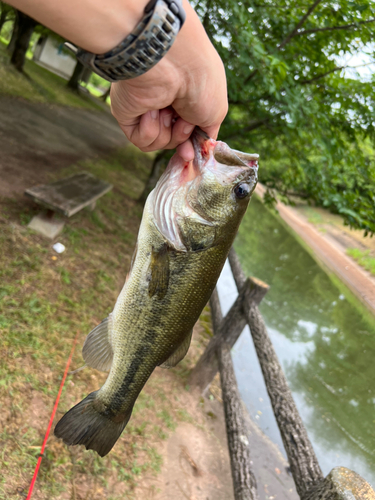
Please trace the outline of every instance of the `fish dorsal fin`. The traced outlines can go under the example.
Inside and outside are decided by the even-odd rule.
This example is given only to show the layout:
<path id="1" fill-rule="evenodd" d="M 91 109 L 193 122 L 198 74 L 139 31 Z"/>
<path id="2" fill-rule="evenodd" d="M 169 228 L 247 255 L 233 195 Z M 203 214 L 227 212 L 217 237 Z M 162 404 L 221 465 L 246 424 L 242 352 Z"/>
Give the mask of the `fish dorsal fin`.
<path id="1" fill-rule="evenodd" d="M 171 368 L 177 365 L 186 355 L 190 346 L 192 335 L 193 330 L 191 330 L 183 342 L 179 347 L 165 362 L 160 365 L 160 367 L 165 368 Z"/>
<path id="2" fill-rule="evenodd" d="M 158 250 L 152 249 L 151 258 L 148 270 L 147 277 L 149 281 L 148 290 L 149 296 L 152 297 L 155 295 L 161 300 L 164 298 L 168 290 L 170 269 L 169 268 L 169 248 L 167 244 L 163 244 Z"/>
<path id="3" fill-rule="evenodd" d="M 88 334 L 83 347 L 82 352 L 83 357 L 87 365 L 101 371 L 109 371 L 111 366 L 113 357 L 112 342 L 112 331 L 113 327 L 112 314 L 111 312 L 107 318 L 106 318 Z"/>

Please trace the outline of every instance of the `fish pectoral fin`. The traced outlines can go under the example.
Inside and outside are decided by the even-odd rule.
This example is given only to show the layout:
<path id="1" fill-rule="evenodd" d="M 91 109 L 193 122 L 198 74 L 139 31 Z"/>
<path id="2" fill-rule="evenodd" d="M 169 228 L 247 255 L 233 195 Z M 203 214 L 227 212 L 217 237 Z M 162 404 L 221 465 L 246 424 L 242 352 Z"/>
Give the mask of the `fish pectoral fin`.
<path id="1" fill-rule="evenodd" d="M 112 338 L 112 314 L 111 312 L 107 318 L 106 318 L 88 334 L 88 335 L 83 346 L 82 353 L 84 359 L 87 365 L 101 371 L 109 371 L 113 360 L 113 353 L 111 340 Z"/>
<path id="2" fill-rule="evenodd" d="M 153 249 L 151 255 L 151 259 L 147 273 L 147 277 L 149 281 L 148 290 L 149 296 L 152 297 L 155 295 L 161 300 L 164 298 L 168 290 L 170 269 L 169 268 L 169 248 L 167 244 L 163 244 L 158 250 Z"/>
<path id="3" fill-rule="evenodd" d="M 191 341 L 193 330 L 194 329 L 192 329 L 181 345 L 179 347 L 167 360 L 160 365 L 160 367 L 165 368 L 171 368 L 177 365 L 186 355 L 189 349 Z"/>

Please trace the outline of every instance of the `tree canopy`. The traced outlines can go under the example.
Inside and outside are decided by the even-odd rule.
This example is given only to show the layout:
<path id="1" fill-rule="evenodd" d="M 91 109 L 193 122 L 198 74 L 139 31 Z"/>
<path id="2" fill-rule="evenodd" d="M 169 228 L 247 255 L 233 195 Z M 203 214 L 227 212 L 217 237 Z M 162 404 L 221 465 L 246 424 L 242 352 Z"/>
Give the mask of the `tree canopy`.
<path id="1" fill-rule="evenodd" d="M 282 196 L 298 195 L 342 215 L 348 224 L 371 234 L 375 231 L 375 175 L 373 142 L 375 136 L 374 95 L 373 86 L 375 79 L 369 71 L 366 77 L 360 74 L 360 67 L 370 69 L 374 54 L 373 35 L 375 28 L 375 3 L 368 0 L 307 1 L 285 0 L 247 0 L 239 2 L 232 0 L 207 0 L 197 2 L 195 7 L 213 43 L 223 59 L 227 74 L 230 110 L 220 132 L 221 138 L 237 148 L 261 153 L 260 179 L 269 189 L 270 199 L 275 188 Z"/>

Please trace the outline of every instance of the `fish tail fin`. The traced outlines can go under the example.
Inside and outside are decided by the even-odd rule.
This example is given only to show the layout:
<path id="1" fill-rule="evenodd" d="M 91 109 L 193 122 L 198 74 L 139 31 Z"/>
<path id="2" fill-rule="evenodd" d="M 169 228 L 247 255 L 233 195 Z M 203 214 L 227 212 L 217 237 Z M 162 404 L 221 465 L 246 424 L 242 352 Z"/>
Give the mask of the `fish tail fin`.
<path id="1" fill-rule="evenodd" d="M 112 448 L 120 436 L 131 416 L 131 410 L 124 416 L 125 418 L 119 422 L 114 422 L 111 418 L 100 413 L 95 407 L 95 401 L 98 390 L 91 393 L 83 400 L 68 411 L 57 424 L 54 431 L 56 437 L 63 439 L 64 443 L 68 445 L 73 445 L 82 444 L 88 449 L 94 450 L 102 457 L 106 455 Z"/>

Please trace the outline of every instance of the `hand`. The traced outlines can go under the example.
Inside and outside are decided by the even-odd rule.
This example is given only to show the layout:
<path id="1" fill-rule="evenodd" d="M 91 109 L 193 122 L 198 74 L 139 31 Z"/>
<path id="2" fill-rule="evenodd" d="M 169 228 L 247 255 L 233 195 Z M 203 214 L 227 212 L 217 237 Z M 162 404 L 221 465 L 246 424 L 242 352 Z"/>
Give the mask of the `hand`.
<path id="1" fill-rule="evenodd" d="M 210 42 L 195 12 L 186 0 L 184 6 L 187 16 L 186 20 L 172 47 L 161 61 L 145 74 L 133 79 L 113 83 L 111 90 L 111 100 L 112 112 L 128 139 L 143 151 L 154 151 L 160 149 L 172 149 L 178 147 L 177 151 L 184 160 L 189 161 L 194 158 L 194 152 L 189 138 L 192 131 L 197 124 L 211 137 L 216 140 L 219 128 L 228 110 L 225 72 L 221 59 Z"/>

